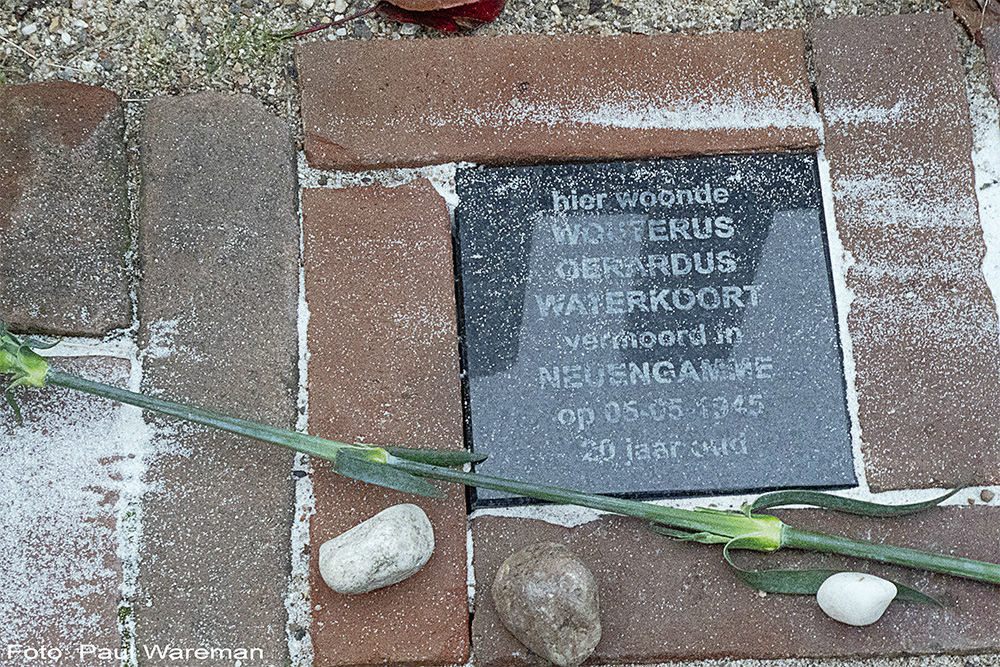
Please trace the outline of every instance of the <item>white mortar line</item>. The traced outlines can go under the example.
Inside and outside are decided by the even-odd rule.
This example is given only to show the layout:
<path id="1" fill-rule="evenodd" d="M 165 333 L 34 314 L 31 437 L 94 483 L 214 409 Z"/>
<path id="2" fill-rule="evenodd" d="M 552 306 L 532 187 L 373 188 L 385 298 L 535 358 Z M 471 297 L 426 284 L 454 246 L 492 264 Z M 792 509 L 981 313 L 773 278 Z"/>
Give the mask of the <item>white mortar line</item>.
<path id="1" fill-rule="evenodd" d="M 428 179 L 445 200 L 452 214 L 457 204 L 454 182 L 455 171 L 458 167 L 473 166 L 471 162 L 445 163 L 415 168 L 392 168 L 352 172 L 333 170 L 327 171 L 309 166 L 304 152 L 300 151 L 298 155 L 299 188 L 322 188 L 337 189 L 369 186 L 377 184 L 387 187 L 400 186 L 421 178 Z"/>
<path id="2" fill-rule="evenodd" d="M 127 658 L 122 661 L 122 667 L 138 667 L 136 617 L 136 606 L 141 593 L 140 574 L 140 552 L 143 541 L 144 499 L 148 489 L 147 474 L 155 445 L 154 430 L 139 408 L 126 406 L 126 414 L 133 428 L 141 434 L 141 455 L 137 452 L 132 464 L 133 468 L 128 498 L 120 498 L 117 529 L 123 571 L 122 598 L 119 604 L 119 626 L 123 647 L 128 650 Z M 139 328 L 139 204 L 141 192 L 141 169 L 138 134 L 145 111 L 145 103 L 124 105 L 126 151 L 128 171 L 127 189 L 129 212 L 129 240 L 125 258 L 128 273 L 129 295 L 132 319 L 130 330 L 120 339 L 127 342 L 127 352 L 131 361 L 130 390 L 141 392 L 144 373 L 144 356 L 136 345 Z M 132 610 L 125 616 L 124 610 Z"/>
<path id="3" fill-rule="evenodd" d="M 569 505 L 550 504 L 476 509 L 470 516 L 471 519 L 488 516 L 530 518 L 565 527 L 575 527 L 598 519 L 607 512 Z M 827 492 L 837 496 L 886 504 L 904 504 L 924 501 L 947 493 L 950 489 L 905 489 L 874 493 L 857 488 Z M 752 502 L 760 493 L 659 499 L 646 501 L 655 505 L 689 509 L 704 507 L 727 510 L 738 510 L 743 504 Z M 967 505 L 972 501 L 978 505 L 1000 506 L 1000 486 L 979 486 L 966 488 L 940 505 L 947 506 Z M 983 490 L 994 493 L 994 498 L 988 502 L 981 501 L 980 495 Z M 805 505 L 790 505 L 791 508 L 803 508 Z"/>
<path id="4" fill-rule="evenodd" d="M 128 666 L 138 666 L 135 604 L 140 592 L 139 576 L 140 562 L 140 550 L 143 534 L 143 500 L 147 488 L 145 479 L 153 442 L 153 433 L 140 408 L 124 405 L 124 418 L 129 430 L 137 435 L 133 448 L 134 458 L 130 459 L 127 467 L 128 473 L 122 494 L 118 501 L 118 518 L 117 529 L 119 545 L 119 554 L 123 569 L 121 609 L 128 608 L 132 611 L 126 616 L 118 615 L 124 646 L 128 651 Z M 133 391 L 140 392 L 143 373 L 142 359 L 133 343 L 129 388 Z"/>
<path id="5" fill-rule="evenodd" d="M 847 273 L 855 261 L 852 255 L 844 248 L 836 222 L 832 184 L 829 163 L 822 147 L 816 152 L 825 219 L 832 276 L 838 315 L 838 324 L 846 386 L 846 394 L 850 423 L 854 465 L 858 488 L 867 493 L 870 488 L 868 483 L 863 450 L 863 437 L 859 416 L 859 399 L 856 384 L 857 376 L 852 337 L 848 325 L 848 318 L 855 293 L 847 286 Z"/>
<path id="6" fill-rule="evenodd" d="M 61 337 L 55 346 L 40 352 L 47 357 L 70 357 L 109 356 L 128 360 L 134 368 L 139 365 L 138 350 L 133 339 L 123 335 L 100 339 L 80 337 Z"/>
<path id="7" fill-rule="evenodd" d="M 291 548 L 291 569 L 288 592 L 285 603 L 288 619 L 286 630 L 291 667 L 311 667 L 314 659 L 314 649 L 310 633 L 311 619 L 311 596 L 309 584 L 309 554 L 311 517 L 315 510 L 315 500 L 312 481 L 310 456 L 296 452 L 294 459 L 293 470 L 308 473 L 295 480 L 295 505 L 290 536 Z M 296 431 L 308 432 L 309 417 L 308 406 L 308 328 L 310 313 L 305 295 L 304 242 L 303 214 L 301 204 L 302 176 L 304 157 L 299 155 L 299 188 L 298 192 L 299 242 L 297 331 L 298 357 L 298 386 Z M 306 633 L 300 639 L 296 638 L 293 626 L 298 626 L 298 631 Z"/>
<path id="8" fill-rule="evenodd" d="M 991 90 L 989 69 L 982 50 L 973 44 L 967 48 L 964 58 L 964 64 L 967 71 L 966 81 L 973 135 L 972 158 L 980 218 L 986 250 L 982 266 L 984 277 L 993 297 L 998 315 L 1000 318 L 1000 105 Z"/>

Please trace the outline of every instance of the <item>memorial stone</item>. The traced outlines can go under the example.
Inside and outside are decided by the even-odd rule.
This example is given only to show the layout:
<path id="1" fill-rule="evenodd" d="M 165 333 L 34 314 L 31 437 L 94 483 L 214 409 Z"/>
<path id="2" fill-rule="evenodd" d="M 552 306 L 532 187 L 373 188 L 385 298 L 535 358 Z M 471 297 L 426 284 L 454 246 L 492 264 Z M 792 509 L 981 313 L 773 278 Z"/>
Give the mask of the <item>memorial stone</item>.
<path id="1" fill-rule="evenodd" d="M 793 487 L 841 487 L 855 484 L 843 369 L 816 159 L 812 154 L 763 154 L 630 162 L 459 169 L 456 230 L 462 292 L 464 357 L 469 393 L 469 427 L 474 451 L 488 455 L 478 472 L 564 486 L 584 491 L 636 496 L 731 492 Z M 478 503 L 510 502 L 509 495 L 480 489 Z"/>

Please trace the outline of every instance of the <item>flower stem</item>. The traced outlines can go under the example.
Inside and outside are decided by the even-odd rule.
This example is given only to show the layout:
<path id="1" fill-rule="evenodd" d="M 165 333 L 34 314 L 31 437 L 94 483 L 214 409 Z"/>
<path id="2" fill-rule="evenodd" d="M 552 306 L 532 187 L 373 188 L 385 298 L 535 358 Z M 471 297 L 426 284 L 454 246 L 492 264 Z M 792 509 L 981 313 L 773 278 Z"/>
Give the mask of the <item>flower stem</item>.
<path id="1" fill-rule="evenodd" d="M 287 38 L 292 39 L 336 26 L 356 20 L 372 13 L 378 8 L 377 4 L 367 9 L 341 19 L 334 21 L 322 23 L 318 23 L 306 29 L 292 33 Z"/>
<path id="2" fill-rule="evenodd" d="M 783 547 L 864 558 L 871 560 L 927 570 L 996 584 L 1000 584 L 1000 565 L 992 563 L 928 552 L 903 547 L 853 540 L 848 538 L 821 533 L 801 530 L 785 525 L 782 543 Z"/>
<path id="3" fill-rule="evenodd" d="M 763 530 L 761 520 L 768 523 L 777 522 L 777 518 L 764 515 L 756 515 L 752 519 L 743 514 L 707 512 L 667 507 L 639 501 L 587 493 L 541 484 L 524 482 L 424 464 L 411 461 L 394 459 L 387 464 L 418 476 L 483 488 L 490 489 L 561 504 L 570 504 L 648 520 L 695 532 L 710 532 L 734 537 Z"/>
<path id="4" fill-rule="evenodd" d="M 78 390 L 101 397 L 179 418 L 191 422 L 219 429 L 236 434 L 281 445 L 310 455 L 333 460 L 339 450 L 347 448 L 363 450 L 368 449 L 362 446 L 333 441 L 288 430 L 260 424 L 246 420 L 227 416 L 211 411 L 134 392 L 100 382 L 93 381 L 55 369 L 49 368 L 45 383 Z"/>
<path id="5" fill-rule="evenodd" d="M 644 502 L 587 493 L 546 485 L 494 477 L 401 458 L 377 447 L 338 442 L 223 415 L 207 410 L 137 393 L 49 368 L 45 379 L 47 383 L 81 391 L 237 434 L 281 445 L 308 454 L 336 462 L 338 452 L 348 449 L 384 456 L 366 459 L 414 476 L 490 489 L 552 502 L 575 505 L 643 519 L 691 533 L 730 538 L 740 537 L 740 547 L 768 551 L 786 548 L 844 555 L 927 570 L 991 583 L 1000 584 L 1000 565 L 996 564 L 802 530 L 786 525 L 774 516 L 748 513 L 672 508 Z"/>
<path id="6" fill-rule="evenodd" d="M 557 487 L 489 476 L 388 456 L 387 465 L 417 476 L 496 490 L 558 503 L 572 504 L 644 519 L 693 532 L 705 532 L 732 537 L 759 533 L 761 550 L 773 550 L 779 548 L 781 537 L 781 522 L 774 517 L 763 515 L 747 516 L 740 513 L 697 511 L 665 507 L 643 502 L 575 491 Z M 378 450 L 374 448 L 338 442 L 223 415 L 215 412 L 141 394 L 50 368 L 46 377 L 47 383 L 77 390 L 233 433 L 285 446 L 298 451 L 334 461 L 338 451 L 347 448 L 362 450 Z"/>
<path id="7" fill-rule="evenodd" d="M 748 521 L 745 515 L 734 513 L 710 513 L 659 506 L 648 503 L 584 493 L 549 486 L 519 482 L 478 474 L 438 468 L 407 461 L 389 461 L 391 465 L 420 476 L 512 493 L 558 503 L 572 504 L 645 519 L 689 531 L 736 537 L 767 528 L 749 522 L 763 519 L 778 520 L 768 515 L 755 515 Z M 837 554 L 917 568 L 992 583 L 1000 584 L 1000 565 L 895 546 L 854 540 L 822 533 L 799 530 L 780 521 L 780 547 Z"/>

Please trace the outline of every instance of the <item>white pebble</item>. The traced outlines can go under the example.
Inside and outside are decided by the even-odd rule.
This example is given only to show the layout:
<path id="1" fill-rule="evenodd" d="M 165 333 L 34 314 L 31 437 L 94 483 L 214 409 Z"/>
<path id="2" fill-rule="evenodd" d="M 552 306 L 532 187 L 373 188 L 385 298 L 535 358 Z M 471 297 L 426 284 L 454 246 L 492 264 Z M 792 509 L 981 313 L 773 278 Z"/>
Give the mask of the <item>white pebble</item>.
<path id="1" fill-rule="evenodd" d="M 31 35 L 37 31 L 37 25 L 33 23 L 30 23 L 24 26 L 23 26 L 21 30 L 22 34 L 27 35 Z"/>
<path id="2" fill-rule="evenodd" d="M 416 573 L 430 558 L 434 549 L 434 537 L 431 523 L 422 509 L 412 504 L 399 504 L 383 511 L 323 544 L 319 551 L 319 570 L 325 583 L 340 594 L 360 594 L 400 582 Z"/>
<path id="3" fill-rule="evenodd" d="M 308 10 L 312 8 L 315 4 L 315 0 L 298 0 L 299 7 L 304 10 Z"/>
<path id="4" fill-rule="evenodd" d="M 333 4 L 333 8 L 334 12 L 342 14 L 346 12 L 348 6 L 346 0 L 336 0 Z"/>
<path id="5" fill-rule="evenodd" d="M 174 25 L 178 31 L 185 31 L 187 27 L 187 20 L 184 14 L 177 14 Z"/>
<path id="6" fill-rule="evenodd" d="M 63 43 L 67 45 L 73 45 L 73 40 L 70 34 L 66 32 L 61 32 L 60 36 Z"/>
<path id="7" fill-rule="evenodd" d="M 824 581 L 816 595 L 819 606 L 830 617 L 843 623 L 855 626 L 864 626 L 878 621 L 897 594 L 897 587 L 891 582 L 876 576 L 854 572 L 841 572 L 831 576 Z"/>

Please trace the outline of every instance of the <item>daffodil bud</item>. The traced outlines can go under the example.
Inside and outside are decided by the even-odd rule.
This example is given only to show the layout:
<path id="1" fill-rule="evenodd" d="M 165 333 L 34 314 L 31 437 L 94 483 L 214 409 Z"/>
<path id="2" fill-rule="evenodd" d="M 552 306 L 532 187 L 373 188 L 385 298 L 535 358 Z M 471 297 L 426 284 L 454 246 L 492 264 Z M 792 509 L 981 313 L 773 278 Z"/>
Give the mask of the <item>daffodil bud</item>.
<path id="1" fill-rule="evenodd" d="M 15 377 L 10 387 L 21 386 L 27 386 L 42 387 L 49 368 L 48 362 L 42 357 L 32 350 L 29 344 L 16 337 L 0 325 L 0 374 L 11 374 Z"/>

